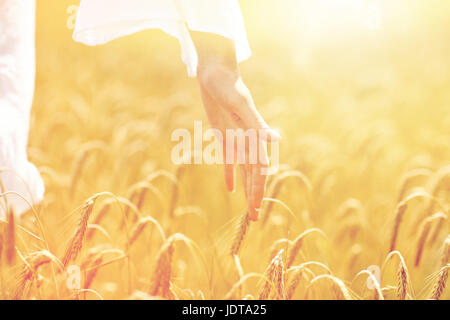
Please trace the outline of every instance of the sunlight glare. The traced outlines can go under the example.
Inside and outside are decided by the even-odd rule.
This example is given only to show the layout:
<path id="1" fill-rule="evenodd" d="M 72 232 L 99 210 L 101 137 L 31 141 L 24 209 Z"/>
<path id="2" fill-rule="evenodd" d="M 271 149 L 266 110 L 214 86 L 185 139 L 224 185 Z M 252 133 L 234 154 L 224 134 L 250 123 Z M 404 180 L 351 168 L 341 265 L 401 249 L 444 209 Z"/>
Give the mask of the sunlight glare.
<path id="1" fill-rule="evenodd" d="M 295 9 L 299 15 L 297 21 L 304 29 L 303 31 L 312 36 L 316 36 L 324 32 L 338 34 L 346 34 L 355 32 L 374 31 L 381 30 L 383 14 L 382 9 L 378 1 L 370 0 L 316 0 L 314 1 L 294 1 Z"/>

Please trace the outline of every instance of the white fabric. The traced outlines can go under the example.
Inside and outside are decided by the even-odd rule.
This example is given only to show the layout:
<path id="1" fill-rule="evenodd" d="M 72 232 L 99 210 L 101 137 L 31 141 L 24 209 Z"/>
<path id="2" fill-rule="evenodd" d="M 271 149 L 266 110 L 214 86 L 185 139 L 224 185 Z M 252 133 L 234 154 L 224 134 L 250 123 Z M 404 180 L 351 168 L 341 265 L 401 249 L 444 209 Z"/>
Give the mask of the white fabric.
<path id="1" fill-rule="evenodd" d="M 240 62 L 249 58 L 251 53 L 238 0 L 82 0 L 78 11 L 75 29 L 73 36 L 74 40 L 89 45 L 96 45 L 103 44 L 114 39 L 146 29 L 158 28 L 177 38 L 180 42 L 183 62 L 187 65 L 189 77 L 195 77 L 197 68 L 197 54 L 188 30 L 214 33 L 235 41 L 237 60 Z"/>
<path id="2" fill-rule="evenodd" d="M 17 192 L 33 205 L 43 199 L 44 186 L 36 167 L 28 162 L 26 150 L 28 141 L 29 117 L 33 98 L 35 75 L 35 0 L 0 0 L 0 183 L 0 192 Z M 14 194 L 7 194 L 6 199 L 9 205 L 18 216 L 30 207 L 25 200 Z M 5 197 L 0 197 L 0 219 L 5 218 Z"/>

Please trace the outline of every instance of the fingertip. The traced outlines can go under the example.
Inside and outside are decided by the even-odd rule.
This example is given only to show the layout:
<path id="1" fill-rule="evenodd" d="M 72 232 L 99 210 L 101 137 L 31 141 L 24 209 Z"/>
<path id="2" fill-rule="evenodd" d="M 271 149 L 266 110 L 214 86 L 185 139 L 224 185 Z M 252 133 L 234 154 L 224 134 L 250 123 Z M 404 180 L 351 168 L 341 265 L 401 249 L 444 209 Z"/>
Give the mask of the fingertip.
<path id="1" fill-rule="evenodd" d="M 229 192 L 234 192 L 235 188 L 234 170 L 234 166 L 232 165 L 225 165 L 225 177 L 226 187 Z"/>
<path id="2" fill-rule="evenodd" d="M 225 179 L 227 191 L 229 192 L 233 192 L 234 190 L 234 185 L 233 178 L 230 178 L 232 177 L 226 175 Z"/>
<path id="3" fill-rule="evenodd" d="M 250 208 L 249 211 L 249 219 L 252 221 L 256 221 L 254 222 L 258 221 L 259 217 L 259 210 L 257 210 L 254 208 Z"/>
<path id="4" fill-rule="evenodd" d="M 256 211 L 259 211 L 261 207 L 264 195 L 266 179 L 267 178 L 259 173 L 260 167 L 255 167 L 253 172 L 252 179 L 253 177 L 252 186 L 253 186 L 252 190 L 251 207 L 255 208 Z"/>
<path id="5" fill-rule="evenodd" d="M 268 142 L 276 142 L 281 140 L 281 135 L 275 130 L 270 128 L 266 128 L 265 130 L 264 128 L 264 135 L 263 139 Z"/>
<path id="6" fill-rule="evenodd" d="M 256 199 L 255 206 L 255 210 L 259 213 L 261 209 L 262 203 L 262 201 L 263 197 L 259 197 Z"/>

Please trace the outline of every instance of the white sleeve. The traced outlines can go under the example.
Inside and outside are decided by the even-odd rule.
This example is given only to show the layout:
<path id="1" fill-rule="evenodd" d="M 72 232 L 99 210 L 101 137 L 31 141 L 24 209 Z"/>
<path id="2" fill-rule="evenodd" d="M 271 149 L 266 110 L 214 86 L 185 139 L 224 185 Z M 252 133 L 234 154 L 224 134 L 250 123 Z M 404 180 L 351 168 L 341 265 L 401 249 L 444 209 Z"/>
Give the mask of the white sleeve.
<path id="1" fill-rule="evenodd" d="M 217 34 L 235 41 L 238 63 L 247 59 L 251 56 L 251 51 L 248 40 L 244 21 L 238 0 L 175 0 L 178 4 L 186 22 L 189 28 L 194 31 L 208 32 Z"/>
<path id="2" fill-rule="evenodd" d="M 18 193 L 24 197 L 27 201 L 12 193 L 6 196 L 7 201 L 16 214 L 20 214 L 30 208 L 26 201 L 34 204 L 42 199 L 44 190 L 43 184 L 37 169 L 28 161 L 26 151 L 28 139 L 29 121 L 34 91 L 35 71 L 35 0 L 0 0 L 0 7 L 0 178 L 4 188 L 0 192 L 13 192 Z M 5 197 L 0 197 L 0 218 L 4 217 L 4 203 Z"/>

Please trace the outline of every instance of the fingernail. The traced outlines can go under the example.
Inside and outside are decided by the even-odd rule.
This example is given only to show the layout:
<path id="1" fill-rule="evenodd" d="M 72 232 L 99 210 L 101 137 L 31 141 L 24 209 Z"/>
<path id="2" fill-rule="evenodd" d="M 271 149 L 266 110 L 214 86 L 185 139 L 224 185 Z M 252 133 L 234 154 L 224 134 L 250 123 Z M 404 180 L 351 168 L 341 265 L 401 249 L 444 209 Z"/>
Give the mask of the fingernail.
<path id="1" fill-rule="evenodd" d="M 267 140 L 272 141 L 277 141 L 281 140 L 281 136 L 276 130 L 269 128 L 267 130 L 266 128 L 267 136 Z"/>
<path id="2" fill-rule="evenodd" d="M 259 212 L 257 210 L 253 209 L 254 210 L 250 210 L 249 217 L 251 221 L 256 221 L 254 222 L 258 221 L 259 216 Z"/>
<path id="3" fill-rule="evenodd" d="M 226 185 L 227 191 L 233 193 L 235 190 L 235 183 L 232 183 L 226 182 Z"/>

